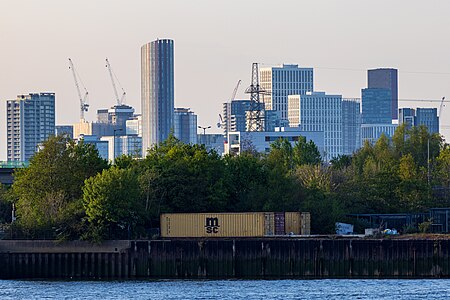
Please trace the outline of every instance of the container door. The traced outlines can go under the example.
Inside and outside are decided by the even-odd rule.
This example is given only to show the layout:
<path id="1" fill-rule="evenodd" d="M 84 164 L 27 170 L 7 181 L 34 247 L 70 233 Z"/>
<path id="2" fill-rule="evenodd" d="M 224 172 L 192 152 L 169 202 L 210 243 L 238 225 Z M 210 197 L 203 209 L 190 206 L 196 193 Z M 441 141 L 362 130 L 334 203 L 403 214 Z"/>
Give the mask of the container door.
<path id="1" fill-rule="evenodd" d="M 275 213 L 275 235 L 285 235 L 285 214 L 283 213 Z"/>
<path id="2" fill-rule="evenodd" d="M 302 212 L 301 215 L 301 235 L 309 235 L 311 234 L 310 219 L 310 213 L 308 212 Z"/>
<path id="3" fill-rule="evenodd" d="M 270 236 L 274 235 L 275 231 L 274 217 L 274 213 L 264 213 L 264 222 L 265 220 L 264 228 L 264 232 L 266 236 Z"/>

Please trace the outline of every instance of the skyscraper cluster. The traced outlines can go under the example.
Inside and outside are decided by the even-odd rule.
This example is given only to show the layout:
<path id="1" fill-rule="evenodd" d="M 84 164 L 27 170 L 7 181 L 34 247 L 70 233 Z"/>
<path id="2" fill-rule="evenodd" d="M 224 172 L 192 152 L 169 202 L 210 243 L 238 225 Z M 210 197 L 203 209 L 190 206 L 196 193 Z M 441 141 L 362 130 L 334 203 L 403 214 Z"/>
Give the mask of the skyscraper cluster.
<path id="1" fill-rule="evenodd" d="M 220 125 L 224 134 L 206 134 L 206 126 L 202 134 L 197 134 L 197 115 L 188 108 L 175 107 L 174 56 L 174 41 L 169 39 L 158 39 L 141 46 L 141 115 L 136 115 L 133 107 L 120 103 L 107 109 L 98 109 L 96 122 L 87 122 L 83 119 L 72 126 L 63 125 L 55 126 L 55 93 L 20 95 L 14 100 L 7 100 L 7 153 L 9 161 L 28 161 L 39 148 L 40 144 L 54 134 L 65 134 L 72 138 L 94 144 L 103 158 L 111 160 L 122 154 L 143 157 L 148 149 L 167 139 L 171 133 L 181 141 L 192 144 L 200 143 L 221 153 L 239 153 L 244 150 L 269 151 L 271 142 L 281 137 L 295 143 L 302 136 L 315 143 L 321 152 L 323 158 L 326 162 L 340 155 L 354 153 L 365 141 L 374 142 L 383 134 L 391 138 L 398 124 L 406 123 L 407 127 L 425 125 L 432 132 L 439 132 L 437 109 L 429 108 L 398 108 L 398 71 L 394 69 L 378 69 L 368 70 L 367 87 L 361 89 L 361 99 L 346 98 L 341 95 L 314 91 L 314 69 L 291 64 L 261 68 L 258 72 L 260 89 L 265 92 L 261 96 L 258 109 L 263 120 L 261 127 L 257 132 L 250 131 L 253 111 L 255 107 L 251 100 L 240 99 L 224 102 Z"/>
<path id="2" fill-rule="evenodd" d="M 368 87 L 361 90 L 361 99 L 355 99 L 345 98 L 340 95 L 335 95 L 314 91 L 313 68 L 301 68 L 296 65 L 284 65 L 276 67 L 268 67 L 260 69 L 261 87 L 270 94 L 263 98 L 266 112 L 278 113 L 278 126 L 286 128 L 278 131 L 284 133 L 276 135 L 267 133 L 275 130 L 266 128 L 266 135 L 264 139 L 259 138 L 260 134 L 249 132 L 245 134 L 236 135 L 232 131 L 244 131 L 241 126 L 235 126 L 244 122 L 239 121 L 245 113 L 246 106 L 251 105 L 241 100 L 224 103 L 223 109 L 224 120 L 223 124 L 226 141 L 233 143 L 226 147 L 228 153 L 238 153 L 239 144 L 244 144 L 243 135 L 247 144 L 251 141 L 257 149 L 269 151 L 268 144 L 275 136 L 289 138 L 298 135 L 311 137 L 312 141 L 318 145 L 323 145 L 321 152 L 323 158 L 326 162 L 340 155 L 348 155 L 359 149 L 366 140 L 373 143 L 383 134 L 391 139 L 398 125 L 404 123 L 402 119 L 398 120 L 398 70 L 390 68 L 368 70 Z M 438 132 L 438 123 L 437 110 L 429 108 L 418 108 L 416 109 L 400 109 L 400 116 L 412 119 L 408 122 L 413 126 L 426 125 L 431 133 Z M 314 134 L 321 131 L 322 135 Z"/>

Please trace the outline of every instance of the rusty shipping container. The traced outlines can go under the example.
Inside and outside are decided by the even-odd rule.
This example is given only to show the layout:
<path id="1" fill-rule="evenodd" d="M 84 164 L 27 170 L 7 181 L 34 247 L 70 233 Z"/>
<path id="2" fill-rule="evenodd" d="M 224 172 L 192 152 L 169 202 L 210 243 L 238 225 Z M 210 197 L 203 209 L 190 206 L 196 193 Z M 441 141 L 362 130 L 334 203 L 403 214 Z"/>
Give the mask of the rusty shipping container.
<path id="1" fill-rule="evenodd" d="M 258 237 L 291 234 L 299 234 L 303 232 L 302 227 L 306 221 L 302 220 L 300 212 L 277 213 L 269 212 L 250 212 L 248 213 L 192 213 L 162 214 L 160 218 L 161 232 L 161 236 L 166 238 L 175 237 Z M 309 222 L 309 212 L 307 221 Z"/>

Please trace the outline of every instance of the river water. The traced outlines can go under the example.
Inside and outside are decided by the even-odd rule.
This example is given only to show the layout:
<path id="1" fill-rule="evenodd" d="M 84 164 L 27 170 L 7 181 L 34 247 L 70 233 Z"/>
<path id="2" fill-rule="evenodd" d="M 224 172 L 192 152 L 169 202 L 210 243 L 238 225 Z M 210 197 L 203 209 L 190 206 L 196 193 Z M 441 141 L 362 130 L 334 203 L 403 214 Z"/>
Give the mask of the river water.
<path id="1" fill-rule="evenodd" d="M 193 281 L 183 280 L 141 281 L 36 281 L 0 280 L 0 299 L 139 299 L 162 299 L 166 300 L 177 299 L 244 299 L 248 300 L 257 299 L 351 299 L 393 299 L 398 300 L 409 299 L 450 299 L 450 280 L 437 280 L 216 280 Z"/>

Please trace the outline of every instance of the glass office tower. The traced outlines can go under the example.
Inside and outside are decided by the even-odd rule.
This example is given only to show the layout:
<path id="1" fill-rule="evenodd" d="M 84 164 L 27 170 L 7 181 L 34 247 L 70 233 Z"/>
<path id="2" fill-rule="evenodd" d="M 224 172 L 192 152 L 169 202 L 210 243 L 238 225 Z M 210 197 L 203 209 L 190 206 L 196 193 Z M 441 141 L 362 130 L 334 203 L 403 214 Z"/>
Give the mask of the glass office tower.
<path id="1" fill-rule="evenodd" d="M 174 41 L 169 39 L 160 39 L 146 44 L 141 47 L 141 97 L 143 150 L 144 154 L 148 148 L 167 139 L 173 127 L 174 113 Z"/>

